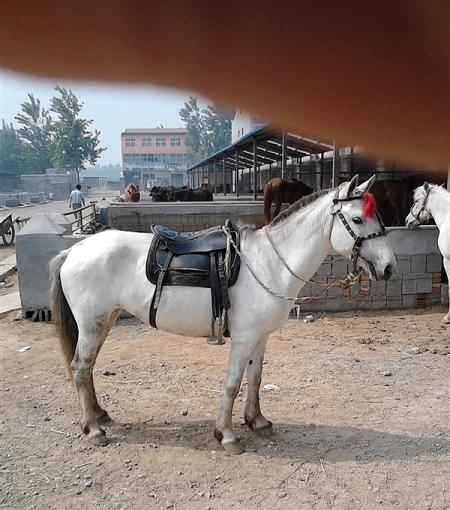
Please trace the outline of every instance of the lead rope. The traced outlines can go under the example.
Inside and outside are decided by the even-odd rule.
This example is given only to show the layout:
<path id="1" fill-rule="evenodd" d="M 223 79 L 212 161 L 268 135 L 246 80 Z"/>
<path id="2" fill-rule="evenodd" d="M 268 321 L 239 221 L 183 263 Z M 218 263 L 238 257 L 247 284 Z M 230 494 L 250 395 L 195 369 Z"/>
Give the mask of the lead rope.
<path id="1" fill-rule="evenodd" d="M 322 290 L 313 296 L 305 297 L 292 297 L 276 293 L 263 282 L 257 275 L 247 259 L 239 249 L 233 239 L 228 229 L 224 226 L 221 227 L 226 236 L 238 255 L 247 267 L 253 277 L 261 287 L 274 297 L 288 301 L 299 302 L 307 301 L 315 299 L 330 288 L 334 286 L 338 286 L 342 281 L 346 286 L 341 288 L 349 288 L 349 285 L 353 286 L 356 282 L 359 275 L 347 275 L 347 277 L 339 282 L 334 282 L 330 284 L 323 284 L 320 282 L 316 282 L 325 287 Z M 340 278 L 344 275 L 343 271 L 338 278 Z M 351 282 L 346 280 L 350 277 L 352 278 Z M 301 280 L 308 284 L 309 280 Z"/>

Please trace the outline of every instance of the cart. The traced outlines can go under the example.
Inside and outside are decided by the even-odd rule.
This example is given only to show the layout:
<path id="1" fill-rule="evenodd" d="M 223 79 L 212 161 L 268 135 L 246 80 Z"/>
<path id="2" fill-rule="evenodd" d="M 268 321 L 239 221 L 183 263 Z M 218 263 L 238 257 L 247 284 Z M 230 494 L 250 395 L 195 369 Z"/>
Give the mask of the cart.
<path id="1" fill-rule="evenodd" d="M 15 230 L 14 223 L 12 219 L 12 213 L 0 219 L 0 234 L 2 238 L 5 245 L 10 245 L 14 242 L 15 238 Z"/>

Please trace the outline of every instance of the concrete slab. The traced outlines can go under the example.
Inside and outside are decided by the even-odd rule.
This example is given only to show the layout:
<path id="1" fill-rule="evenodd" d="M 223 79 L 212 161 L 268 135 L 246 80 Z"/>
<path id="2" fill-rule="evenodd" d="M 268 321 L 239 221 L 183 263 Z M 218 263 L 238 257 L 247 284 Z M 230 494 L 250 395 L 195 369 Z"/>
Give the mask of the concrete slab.
<path id="1" fill-rule="evenodd" d="M 9 275 L 13 273 L 17 266 L 16 257 L 16 255 L 13 255 L 1 261 L 0 262 L 0 281 L 2 281 Z"/>
<path id="2" fill-rule="evenodd" d="M 21 301 L 19 291 L 0 296 L 0 318 L 1 318 L 8 313 L 12 311 L 21 309 Z"/>

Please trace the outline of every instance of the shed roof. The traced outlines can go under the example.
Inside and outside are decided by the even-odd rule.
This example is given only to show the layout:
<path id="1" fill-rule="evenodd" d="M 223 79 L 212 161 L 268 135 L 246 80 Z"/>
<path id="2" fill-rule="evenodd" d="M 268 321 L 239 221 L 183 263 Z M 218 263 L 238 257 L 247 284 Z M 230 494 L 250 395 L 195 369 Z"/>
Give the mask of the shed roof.
<path id="1" fill-rule="evenodd" d="M 219 151 L 190 167 L 187 171 L 190 172 L 198 168 L 220 161 L 225 161 L 225 166 L 230 169 L 234 169 L 236 165 L 236 156 L 238 159 L 239 168 L 250 168 L 253 164 L 253 142 L 256 141 L 257 151 L 257 165 L 260 165 L 281 162 L 282 158 L 283 144 L 283 134 L 281 130 L 270 124 L 267 124 L 248 133 L 226 148 Z M 286 158 L 299 158 L 314 154 L 321 154 L 333 149 L 332 144 L 321 142 L 289 132 L 285 132 L 286 146 Z"/>

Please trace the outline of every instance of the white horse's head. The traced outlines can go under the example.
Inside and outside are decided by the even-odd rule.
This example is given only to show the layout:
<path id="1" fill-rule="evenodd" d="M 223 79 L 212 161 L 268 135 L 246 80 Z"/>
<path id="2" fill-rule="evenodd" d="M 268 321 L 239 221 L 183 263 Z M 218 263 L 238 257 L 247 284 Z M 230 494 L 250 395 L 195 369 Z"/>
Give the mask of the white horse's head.
<path id="1" fill-rule="evenodd" d="M 431 185 L 426 182 L 425 181 L 423 185 L 415 189 L 413 198 L 414 202 L 408 215 L 405 220 L 406 225 L 409 229 L 413 229 L 417 227 L 422 223 L 428 222 L 432 217 L 430 212 L 427 207 L 428 196 L 435 185 Z"/>
<path id="2" fill-rule="evenodd" d="M 374 196 L 368 191 L 375 180 L 375 175 L 358 186 L 358 175 L 349 182 L 341 184 L 334 199 L 333 212 L 334 217 L 330 235 L 330 241 L 334 250 L 352 260 L 355 268 L 361 268 L 368 272 L 371 278 L 387 280 L 396 272 L 397 263 L 391 247 L 386 240 L 384 226 L 376 211 L 376 204 Z"/>

